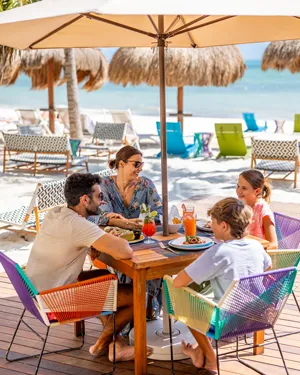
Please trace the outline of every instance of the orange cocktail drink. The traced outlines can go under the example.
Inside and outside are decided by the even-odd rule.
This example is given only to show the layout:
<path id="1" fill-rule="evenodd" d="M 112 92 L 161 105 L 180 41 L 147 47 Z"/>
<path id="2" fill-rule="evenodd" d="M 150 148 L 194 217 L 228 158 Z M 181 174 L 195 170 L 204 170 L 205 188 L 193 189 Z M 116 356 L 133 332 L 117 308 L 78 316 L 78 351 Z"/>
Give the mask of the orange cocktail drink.
<path id="1" fill-rule="evenodd" d="M 184 218 L 183 222 L 185 231 L 185 235 L 188 236 L 196 236 L 196 219 L 194 216 L 186 215 Z"/>

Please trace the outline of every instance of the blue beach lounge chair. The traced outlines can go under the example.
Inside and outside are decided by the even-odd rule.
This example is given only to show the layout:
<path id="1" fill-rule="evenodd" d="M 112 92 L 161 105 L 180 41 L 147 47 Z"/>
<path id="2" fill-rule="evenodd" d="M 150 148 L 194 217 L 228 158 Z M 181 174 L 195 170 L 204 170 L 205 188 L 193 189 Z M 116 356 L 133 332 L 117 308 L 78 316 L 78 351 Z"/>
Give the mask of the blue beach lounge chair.
<path id="1" fill-rule="evenodd" d="M 193 156 L 197 152 L 198 146 L 196 143 L 187 145 L 184 142 L 180 122 L 166 122 L 167 142 L 167 153 L 170 155 L 176 155 L 182 158 L 187 158 Z M 160 131 L 160 122 L 156 122 L 158 134 L 159 138 L 161 134 Z M 162 153 L 158 153 L 156 157 L 160 157 Z"/>
<path id="2" fill-rule="evenodd" d="M 267 129 L 267 123 L 265 120 L 265 125 L 263 126 L 258 126 L 255 118 L 254 113 L 243 113 L 243 117 L 245 122 L 246 122 L 247 128 L 246 132 L 251 131 L 255 132 L 259 132 L 266 131 Z"/>

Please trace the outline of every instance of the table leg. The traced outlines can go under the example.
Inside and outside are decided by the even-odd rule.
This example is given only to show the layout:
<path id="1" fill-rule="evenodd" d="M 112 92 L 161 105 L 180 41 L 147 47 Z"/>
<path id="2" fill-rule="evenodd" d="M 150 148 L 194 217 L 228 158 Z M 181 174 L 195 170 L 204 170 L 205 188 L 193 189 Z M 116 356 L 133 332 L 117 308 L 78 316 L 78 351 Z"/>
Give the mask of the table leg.
<path id="1" fill-rule="evenodd" d="M 253 345 L 255 345 L 262 344 L 264 341 L 264 331 L 258 331 L 254 333 L 254 341 Z M 264 347 L 262 346 L 260 347 L 253 348 L 253 354 L 256 355 L 263 354 L 264 352 Z"/>
<path id="2" fill-rule="evenodd" d="M 139 269 L 141 270 L 136 270 L 133 279 L 133 287 L 134 309 L 134 335 L 135 357 L 135 375 L 147 375 L 147 358 L 146 325 L 146 269 Z"/>

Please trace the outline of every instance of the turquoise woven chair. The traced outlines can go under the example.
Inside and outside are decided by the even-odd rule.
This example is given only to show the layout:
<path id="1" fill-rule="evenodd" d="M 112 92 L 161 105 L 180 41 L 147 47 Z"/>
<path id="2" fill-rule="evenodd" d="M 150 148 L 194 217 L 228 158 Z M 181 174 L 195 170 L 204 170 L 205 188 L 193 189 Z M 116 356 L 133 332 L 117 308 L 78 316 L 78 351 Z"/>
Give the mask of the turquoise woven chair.
<path id="1" fill-rule="evenodd" d="M 194 139 L 194 143 L 186 145 L 183 139 L 183 135 L 181 130 L 181 126 L 180 122 L 173 123 L 171 122 L 166 122 L 167 144 L 167 153 L 170 155 L 180 156 L 182 158 L 186 158 L 191 157 L 195 155 L 198 149 L 198 144 Z M 160 122 L 156 122 L 158 134 L 159 138 L 161 135 L 161 131 Z M 157 153 L 157 157 L 161 157 L 161 153 Z"/>
<path id="2" fill-rule="evenodd" d="M 266 131 L 267 129 L 267 121 L 265 121 L 265 125 L 263 126 L 258 126 L 256 121 L 254 113 L 242 113 L 244 120 L 246 124 L 247 128 L 246 132 L 251 131 L 255 132 L 259 132 Z"/>
<path id="3" fill-rule="evenodd" d="M 187 287 L 183 288 L 175 288 L 173 284 L 173 279 L 169 276 L 164 276 L 164 289 L 166 300 L 167 311 L 169 315 L 170 346 L 172 365 L 172 374 L 174 374 L 172 337 L 172 325 L 170 317 L 183 323 L 190 327 L 215 340 L 216 344 L 216 350 L 218 373 L 220 375 L 219 357 L 229 354 L 235 353 L 239 362 L 257 372 L 263 374 L 239 357 L 239 342 L 238 337 L 267 329 L 272 329 L 275 341 L 279 350 L 287 375 L 288 371 L 274 327 L 274 326 L 288 298 L 292 291 L 297 271 L 296 267 L 274 270 L 260 274 L 249 276 L 233 281 L 223 297 L 217 304 L 191 289 Z M 218 347 L 219 341 L 224 339 L 236 337 L 236 350 L 225 353 L 219 354 Z M 258 346 L 252 346 L 246 349 L 249 349 Z M 268 344 L 272 343 L 268 340 Z"/>

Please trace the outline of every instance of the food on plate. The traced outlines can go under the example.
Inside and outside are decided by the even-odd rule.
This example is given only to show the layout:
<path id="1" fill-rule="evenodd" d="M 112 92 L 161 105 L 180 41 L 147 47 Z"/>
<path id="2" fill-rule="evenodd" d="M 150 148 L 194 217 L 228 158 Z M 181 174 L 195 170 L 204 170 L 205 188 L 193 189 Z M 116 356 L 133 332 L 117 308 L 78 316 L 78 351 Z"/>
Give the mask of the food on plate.
<path id="1" fill-rule="evenodd" d="M 180 218 L 175 217 L 172 219 L 172 223 L 175 224 L 181 224 L 182 222 Z"/>
<path id="2" fill-rule="evenodd" d="M 186 236 L 186 240 L 182 243 L 187 245 L 190 244 L 202 244 L 206 242 L 206 241 L 197 236 Z"/>
<path id="3" fill-rule="evenodd" d="M 104 231 L 118 237 L 120 237 L 127 240 L 128 241 L 132 241 L 135 239 L 135 235 L 133 231 L 128 230 L 117 227 L 108 226 L 104 228 Z"/>

